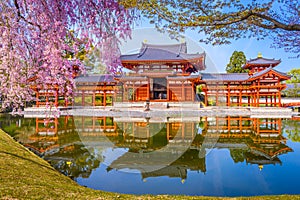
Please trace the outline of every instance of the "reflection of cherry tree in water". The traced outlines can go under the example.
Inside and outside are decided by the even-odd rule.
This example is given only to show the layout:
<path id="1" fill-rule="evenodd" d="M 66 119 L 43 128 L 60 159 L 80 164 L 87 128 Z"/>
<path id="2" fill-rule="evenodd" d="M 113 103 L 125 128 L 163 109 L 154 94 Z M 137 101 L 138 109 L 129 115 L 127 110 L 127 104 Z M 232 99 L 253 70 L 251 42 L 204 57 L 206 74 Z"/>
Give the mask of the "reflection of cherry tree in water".
<path id="1" fill-rule="evenodd" d="M 93 170 L 94 169 L 98 168 L 102 160 L 102 158 L 97 157 L 97 154 L 91 154 L 91 149 L 90 151 L 81 144 L 76 144 L 66 147 L 61 147 L 58 152 L 53 154 L 49 156 L 45 156 L 44 159 L 50 162 L 51 165 L 57 170 L 63 174 L 70 177 L 75 179 L 79 177 L 88 178 Z"/>
<path id="2" fill-rule="evenodd" d="M 287 134 L 288 139 L 289 139 L 294 142 L 300 142 L 300 121 L 295 120 L 291 120 L 287 119 L 288 120 L 283 120 L 283 129 L 284 129 L 286 134 Z"/>

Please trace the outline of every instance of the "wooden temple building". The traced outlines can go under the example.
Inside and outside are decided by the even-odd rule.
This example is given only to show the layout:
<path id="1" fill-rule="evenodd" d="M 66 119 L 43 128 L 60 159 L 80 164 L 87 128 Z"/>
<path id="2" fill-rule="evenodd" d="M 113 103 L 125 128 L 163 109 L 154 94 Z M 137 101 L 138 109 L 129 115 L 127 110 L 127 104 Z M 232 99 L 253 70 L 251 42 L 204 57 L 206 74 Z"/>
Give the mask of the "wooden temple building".
<path id="1" fill-rule="evenodd" d="M 192 74 L 205 69 L 205 53 L 189 54 L 187 52 L 187 47 L 186 43 L 182 43 L 173 45 L 152 45 L 143 43 L 139 53 L 130 55 L 122 55 L 121 57 L 122 65 L 127 69 L 133 71 L 127 76 L 123 76 L 117 79 L 123 84 L 123 100 L 128 101 L 144 101 L 148 99 L 151 101 L 195 101 L 195 88 L 200 79 L 199 75 L 194 75 Z"/>
<path id="2" fill-rule="evenodd" d="M 250 106 L 255 107 L 262 106 L 281 107 L 281 91 L 286 88 L 284 81 L 288 80 L 291 76 L 273 69 L 282 61 L 278 60 L 264 58 L 260 55 L 256 58 L 247 61 L 243 68 L 250 71 L 247 73 L 209 73 L 201 72 L 206 69 L 205 62 L 205 52 L 192 54 L 187 52 L 187 44 L 183 43 L 167 45 L 156 45 L 143 43 L 138 53 L 127 55 L 121 55 L 120 59 L 126 73 L 119 75 L 80 75 L 75 78 L 77 89 L 72 104 L 76 106 L 112 106 L 116 102 L 190 102 L 190 103 L 202 101 L 205 106 Z M 67 106 L 70 103 L 59 104 L 60 95 L 56 92 L 40 92 L 36 90 L 37 106 L 41 105 L 41 99 L 47 102 L 51 98 L 54 102 L 55 106 L 63 105 Z"/>
<path id="3" fill-rule="evenodd" d="M 205 98 L 205 105 L 208 105 L 210 99 L 214 105 L 239 106 L 251 106 L 255 107 L 264 106 L 279 107 L 282 105 L 281 100 L 281 91 L 286 88 L 286 84 L 283 82 L 291 78 L 286 74 L 273 69 L 282 61 L 273 59 L 268 59 L 264 58 L 259 54 L 256 59 L 252 59 L 247 61 L 243 68 L 250 71 L 247 73 L 201 73 L 202 87 Z"/>

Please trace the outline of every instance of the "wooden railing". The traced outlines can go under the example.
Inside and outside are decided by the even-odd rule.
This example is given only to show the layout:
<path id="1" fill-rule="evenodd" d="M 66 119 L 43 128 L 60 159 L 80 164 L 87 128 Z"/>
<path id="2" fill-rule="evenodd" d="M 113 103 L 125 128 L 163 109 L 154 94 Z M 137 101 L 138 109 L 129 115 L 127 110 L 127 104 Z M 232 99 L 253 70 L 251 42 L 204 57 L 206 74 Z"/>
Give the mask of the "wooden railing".
<path id="1" fill-rule="evenodd" d="M 300 106 L 300 102 L 292 102 L 288 103 L 283 103 L 283 107 L 293 107 L 298 106 L 296 107 Z"/>

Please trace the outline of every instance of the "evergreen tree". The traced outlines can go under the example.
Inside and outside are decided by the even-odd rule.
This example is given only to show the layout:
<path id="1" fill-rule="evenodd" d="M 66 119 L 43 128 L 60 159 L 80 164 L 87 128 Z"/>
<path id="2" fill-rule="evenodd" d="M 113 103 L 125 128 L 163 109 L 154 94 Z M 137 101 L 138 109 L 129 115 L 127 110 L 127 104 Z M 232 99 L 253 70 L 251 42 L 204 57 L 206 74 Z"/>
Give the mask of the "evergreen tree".
<path id="1" fill-rule="evenodd" d="M 245 54 L 241 51 L 234 51 L 231 57 L 230 56 L 230 61 L 227 65 L 226 70 L 227 73 L 241 73 L 248 72 L 248 70 L 247 69 L 243 69 L 242 67 L 246 62 L 246 58 Z"/>
<path id="2" fill-rule="evenodd" d="M 289 83 L 300 83 L 300 69 L 298 68 L 294 68 L 288 72 L 286 73 L 291 76 L 291 79 L 286 82 Z"/>
<path id="3" fill-rule="evenodd" d="M 286 81 L 287 84 L 291 84 L 290 85 L 287 89 L 283 90 L 282 94 L 288 97 L 300 97 L 300 69 L 296 68 L 294 68 L 288 72 L 286 73 L 291 76 L 291 79 Z"/>

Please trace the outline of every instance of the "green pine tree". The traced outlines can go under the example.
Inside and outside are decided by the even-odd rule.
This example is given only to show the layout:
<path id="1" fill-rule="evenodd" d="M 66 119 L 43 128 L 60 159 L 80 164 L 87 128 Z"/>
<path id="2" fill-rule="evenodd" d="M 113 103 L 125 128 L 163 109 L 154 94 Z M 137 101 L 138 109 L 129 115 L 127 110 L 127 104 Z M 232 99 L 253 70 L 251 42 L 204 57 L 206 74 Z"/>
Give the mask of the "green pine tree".
<path id="1" fill-rule="evenodd" d="M 226 70 L 227 73 L 241 73 L 248 72 L 248 70 L 247 69 L 243 69 L 242 67 L 246 62 L 246 58 L 245 54 L 241 51 L 234 51 L 231 57 L 230 56 L 230 61 L 227 65 Z"/>

